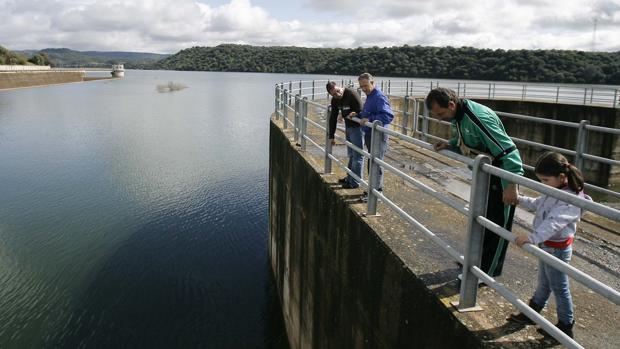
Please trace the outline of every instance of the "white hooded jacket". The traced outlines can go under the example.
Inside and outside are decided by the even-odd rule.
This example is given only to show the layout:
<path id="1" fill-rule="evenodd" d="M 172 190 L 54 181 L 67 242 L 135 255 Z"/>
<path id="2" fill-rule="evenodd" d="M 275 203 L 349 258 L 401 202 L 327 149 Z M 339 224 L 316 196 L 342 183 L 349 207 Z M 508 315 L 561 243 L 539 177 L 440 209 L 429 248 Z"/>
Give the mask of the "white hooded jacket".
<path id="1" fill-rule="evenodd" d="M 575 235 L 577 224 L 584 212 L 581 208 L 552 197 L 545 195 L 535 198 L 519 195 L 518 198 L 520 205 L 527 210 L 536 212 L 533 224 L 534 231 L 528 238 L 531 244 L 539 244 L 545 241 L 563 242 Z M 587 200 L 592 201 L 591 197 L 581 191 L 577 195 Z M 569 187 L 565 187 L 560 190 L 573 194 L 576 194 Z"/>

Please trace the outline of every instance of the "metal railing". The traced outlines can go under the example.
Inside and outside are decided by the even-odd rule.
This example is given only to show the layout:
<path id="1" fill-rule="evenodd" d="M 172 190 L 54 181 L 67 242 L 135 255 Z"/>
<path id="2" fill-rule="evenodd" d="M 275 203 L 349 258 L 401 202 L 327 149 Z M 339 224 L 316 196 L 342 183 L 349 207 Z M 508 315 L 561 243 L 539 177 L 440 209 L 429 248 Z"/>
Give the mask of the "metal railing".
<path id="1" fill-rule="evenodd" d="M 493 289 L 560 342 L 569 348 L 583 348 L 579 344 L 562 332 L 541 315 L 532 309 L 510 290 L 480 269 L 483 235 L 485 228 L 514 243 L 516 235 L 485 218 L 490 177 L 492 175 L 556 198 L 617 222 L 620 222 L 620 211 L 579 197 L 503 170 L 490 165 L 490 158 L 480 154 L 475 160 L 447 150 L 441 150 L 441 154 L 472 167 L 472 182 L 468 207 L 460 202 L 435 190 L 379 158 L 379 133 L 383 133 L 428 150 L 433 150 L 432 145 L 424 140 L 417 139 L 404 132 L 398 132 L 382 126 L 376 120 L 372 125 L 372 140 L 369 153 L 359 148 L 336 134 L 336 138 L 361 155 L 370 162 L 369 176 L 367 181 L 353 173 L 345 164 L 332 154 L 332 147 L 329 138 L 329 121 L 330 107 L 309 100 L 308 96 L 300 93 L 292 95 L 291 91 L 284 88 L 284 84 L 277 84 L 275 90 L 275 110 L 276 120 L 282 119 L 284 129 L 294 126 L 293 137 L 304 152 L 309 142 L 324 154 L 324 173 L 331 173 L 333 163 L 358 180 L 361 186 L 368 190 L 367 215 L 376 215 L 378 200 L 428 237 L 453 259 L 463 265 L 463 275 L 459 293 L 459 301 L 455 305 L 461 312 L 476 306 L 478 278 Z M 395 175 L 467 217 L 467 244 L 463 254 L 447 243 L 398 205 L 382 191 L 376 190 L 379 186 L 378 170 L 379 166 Z M 565 273 L 576 281 L 614 303 L 620 306 L 620 292 L 546 252 L 534 245 L 526 244 L 523 249 L 549 265 Z M 324 147 L 310 137 L 309 124 L 325 133 Z M 312 120 L 308 112 L 309 105 L 324 114 L 319 122 Z M 293 121 L 288 120 L 290 111 L 294 112 Z M 422 134 L 428 138 L 439 138 L 428 134 Z M 598 128 L 593 130 L 604 132 L 608 130 Z M 297 92 L 304 91 L 301 83 Z M 294 101 L 292 108 L 289 101 Z M 428 116 L 426 109 L 423 113 Z M 414 119 L 418 118 L 417 111 Z"/>
<path id="2" fill-rule="evenodd" d="M 407 95 L 389 94 L 390 90 L 414 92 L 418 96 L 426 96 L 430 88 L 438 87 L 437 83 L 417 85 L 412 81 L 399 81 L 383 80 L 377 83 L 393 99 L 402 99 L 403 110 L 392 109 L 402 115 L 402 124 L 392 123 L 392 126 L 400 129 L 402 133 L 418 137 L 424 141 L 448 141 L 429 132 L 430 123 L 436 123 L 451 126 L 449 122 L 438 120 L 430 117 L 428 111 L 424 106 L 424 99 Z M 588 120 L 582 120 L 578 123 L 504 112 L 496 111 L 499 116 L 511 119 L 525 120 L 542 124 L 565 127 L 578 130 L 574 149 L 566 149 L 528 140 L 511 137 L 517 146 L 522 145 L 535 148 L 555 151 L 573 157 L 573 162 L 581 171 L 585 172 L 585 160 L 613 166 L 620 166 L 620 161 L 588 153 L 588 141 L 591 132 L 620 136 L 620 129 L 590 125 Z M 298 94 L 301 98 L 306 97 L 314 101 L 318 91 L 325 91 L 324 86 L 329 80 L 309 80 L 305 81 L 288 82 L 288 100 L 290 105 L 292 96 Z M 620 193 L 587 182 L 584 187 L 589 190 L 615 198 L 620 200 Z M 466 87 L 474 83 L 465 83 L 453 82 L 461 92 L 460 97 L 465 97 Z M 350 79 L 335 80 L 342 86 L 355 87 L 355 82 Z M 524 163 L 524 169 L 533 171 L 533 166 Z M 286 84 L 282 83 L 278 85 L 280 89 L 284 89 Z M 398 90 L 400 86 L 405 86 L 405 90 Z M 324 99 L 330 98 L 326 92 L 321 92 L 326 94 Z M 312 86 L 303 87 L 311 82 Z M 441 85 L 450 88 L 455 86 Z"/>
<path id="3" fill-rule="evenodd" d="M 492 100 L 513 100 L 568 104 L 601 106 L 615 108 L 620 108 L 620 88 L 613 86 L 579 85 L 532 83 L 498 82 L 455 81 L 451 80 L 433 81 L 398 80 L 380 80 L 381 89 L 388 94 L 404 96 L 420 96 L 432 89 L 440 86 L 452 89 L 460 96 L 464 98 L 482 98 Z"/>

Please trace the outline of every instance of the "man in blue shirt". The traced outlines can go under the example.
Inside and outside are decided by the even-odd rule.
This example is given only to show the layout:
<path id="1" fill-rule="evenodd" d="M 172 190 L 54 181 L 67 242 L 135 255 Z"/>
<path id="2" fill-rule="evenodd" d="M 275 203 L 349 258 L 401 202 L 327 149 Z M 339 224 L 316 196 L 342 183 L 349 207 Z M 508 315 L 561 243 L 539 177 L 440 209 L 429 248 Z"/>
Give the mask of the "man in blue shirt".
<path id="1" fill-rule="evenodd" d="M 365 144 L 367 149 L 370 150 L 372 129 L 365 124 L 372 123 L 376 120 L 380 121 L 383 127 L 387 127 L 392 121 L 394 116 L 387 97 L 380 90 L 375 87 L 373 75 L 367 73 L 363 73 L 358 78 L 359 86 L 367 97 L 362 110 L 358 116 L 361 120 L 360 122 L 363 126 Z M 381 142 L 380 151 L 378 158 L 382 160 L 388 149 L 388 134 L 380 132 Z M 379 165 L 379 191 L 383 190 L 383 168 Z M 356 116 L 355 113 L 350 113 L 350 117 Z"/>

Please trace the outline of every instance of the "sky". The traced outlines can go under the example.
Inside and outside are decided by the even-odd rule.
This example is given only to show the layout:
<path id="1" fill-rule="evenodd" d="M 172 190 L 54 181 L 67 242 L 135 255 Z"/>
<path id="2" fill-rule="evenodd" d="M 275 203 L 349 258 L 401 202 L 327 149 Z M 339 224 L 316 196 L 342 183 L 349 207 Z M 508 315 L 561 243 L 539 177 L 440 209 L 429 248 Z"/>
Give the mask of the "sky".
<path id="1" fill-rule="evenodd" d="M 108 1 L 92 0 L 0 0 L 0 45 L 15 50 L 65 47 L 77 50 L 121 51 L 175 53 L 182 49 L 195 46 L 213 46 L 224 43 L 230 43 L 271 46 L 336 47 L 345 48 L 377 46 L 381 47 L 406 45 L 469 47 L 497 49 L 565 49 L 620 52 L 620 0 L 381 0 L 282 0 L 112 0 Z"/>

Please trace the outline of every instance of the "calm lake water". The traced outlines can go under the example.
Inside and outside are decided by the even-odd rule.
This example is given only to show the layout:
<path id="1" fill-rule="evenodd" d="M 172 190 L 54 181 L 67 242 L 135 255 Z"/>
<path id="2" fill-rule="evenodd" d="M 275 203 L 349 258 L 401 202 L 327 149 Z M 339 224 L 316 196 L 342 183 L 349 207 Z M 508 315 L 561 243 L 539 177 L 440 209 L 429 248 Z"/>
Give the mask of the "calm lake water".
<path id="1" fill-rule="evenodd" d="M 129 71 L 124 79 L 0 92 L 0 348 L 129 348 L 288 348 L 267 253 L 268 229 L 268 118 L 273 109 L 274 82 L 322 77 L 268 74 L 146 71 Z M 155 86 L 172 80 L 189 88 L 172 93 L 158 93 Z"/>

